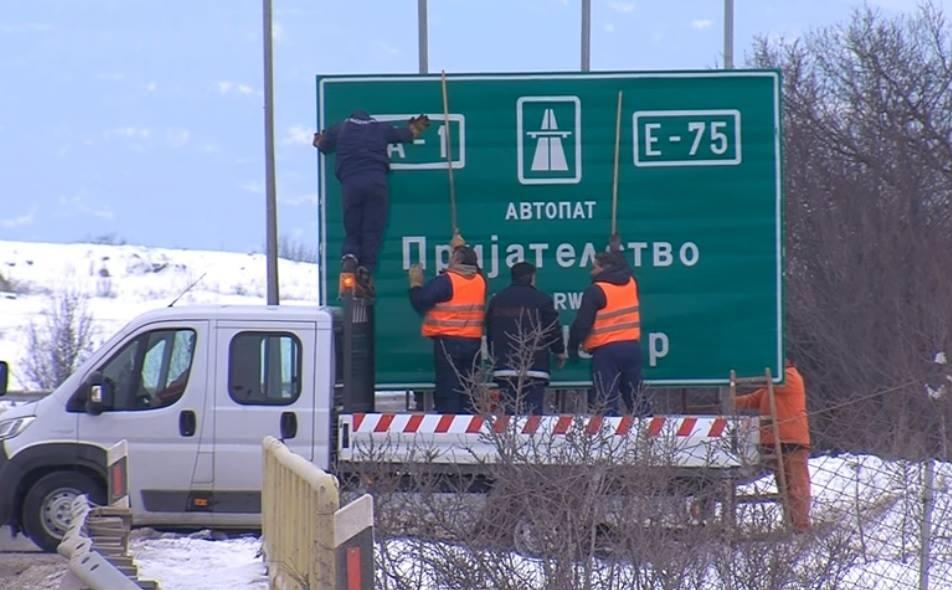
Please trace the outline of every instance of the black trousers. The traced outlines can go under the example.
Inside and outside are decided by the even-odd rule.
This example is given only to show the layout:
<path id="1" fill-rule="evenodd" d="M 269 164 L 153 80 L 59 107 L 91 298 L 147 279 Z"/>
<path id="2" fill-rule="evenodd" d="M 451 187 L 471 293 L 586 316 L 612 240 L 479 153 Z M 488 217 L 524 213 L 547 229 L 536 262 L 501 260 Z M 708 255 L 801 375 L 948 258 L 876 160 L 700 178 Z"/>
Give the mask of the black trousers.
<path id="1" fill-rule="evenodd" d="M 633 415 L 646 416 L 651 414 L 652 408 L 641 391 L 641 350 L 639 341 L 623 341 L 610 343 L 594 349 L 591 363 L 593 384 L 595 395 L 594 405 L 595 409 L 604 411 L 606 415 L 621 415 L 623 411 L 621 405 L 622 400 Z"/>
<path id="2" fill-rule="evenodd" d="M 494 381 L 499 385 L 507 414 L 521 414 L 544 415 L 544 398 L 547 379 L 525 377 L 519 392 L 519 377 L 495 377 Z"/>
<path id="3" fill-rule="evenodd" d="M 376 266 L 388 215 L 388 187 L 385 179 L 349 179 L 342 183 L 343 213 L 343 221 L 345 233 L 342 255 L 354 255 L 360 264 L 372 272 Z"/>
<path id="4" fill-rule="evenodd" d="M 474 414 L 474 407 L 468 386 L 470 380 L 478 365 L 481 340 L 464 338 L 439 337 L 433 339 L 435 376 L 434 406 L 437 413 L 448 414 Z"/>

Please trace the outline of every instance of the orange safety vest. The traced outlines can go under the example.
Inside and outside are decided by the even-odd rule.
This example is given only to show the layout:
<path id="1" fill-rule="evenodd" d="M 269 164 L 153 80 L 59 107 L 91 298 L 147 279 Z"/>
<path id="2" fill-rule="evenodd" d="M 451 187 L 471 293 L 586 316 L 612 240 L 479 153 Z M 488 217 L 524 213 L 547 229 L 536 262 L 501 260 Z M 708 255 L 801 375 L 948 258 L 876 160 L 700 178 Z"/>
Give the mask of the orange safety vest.
<path id="1" fill-rule="evenodd" d="M 486 294 L 486 283 L 484 278 L 478 274 L 468 278 L 454 272 L 450 271 L 446 273 L 452 284 L 452 296 L 450 300 L 437 304 L 426 313 L 423 321 L 421 333 L 426 337 L 455 337 L 479 339 L 483 336 L 484 313 Z"/>
<path id="2" fill-rule="evenodd" d="M 606 282 L 593 283 L 602 290 L 606 299 L 606 305 L 597 311 L 591 331 L 583 343 L 583 348 L 589 352 L 598 347 L 614 342 L 623 341 L 640 340 L 640 316 L 637 284 L 632 277 L 625 285 L 617 285 Z"/>

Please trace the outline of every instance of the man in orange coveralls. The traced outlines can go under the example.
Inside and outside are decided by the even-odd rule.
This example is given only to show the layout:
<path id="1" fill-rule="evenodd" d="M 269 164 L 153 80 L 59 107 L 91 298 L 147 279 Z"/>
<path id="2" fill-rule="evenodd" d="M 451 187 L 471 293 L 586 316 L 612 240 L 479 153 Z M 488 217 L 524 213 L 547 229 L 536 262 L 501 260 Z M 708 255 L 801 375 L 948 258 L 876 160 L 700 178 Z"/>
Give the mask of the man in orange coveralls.
<path id="1" fill-rule="evenodd" d="M 810 528 L 810 516 L 811 494 L 808 464 L 810 444 L 810 439 L 804 382 L 802 376 L 789 358 L 785 362 L 785 384 L 774 388 L 774 392 L 781 451 L 781 463 L 788 490 L 789 512 L 790 521 L 797 532 L 804 532 Z M 757 410 L 763 416 L 770 416 L 771 412 L 768 391 L 765 387 L 736 398 L 736 408 Z M 761 427 L 760 442 L 772 452 L 774 443 L 774 431 L 769 422 Z M 778 488 L 780 488 L 780 476 L 774 464 Z"/>

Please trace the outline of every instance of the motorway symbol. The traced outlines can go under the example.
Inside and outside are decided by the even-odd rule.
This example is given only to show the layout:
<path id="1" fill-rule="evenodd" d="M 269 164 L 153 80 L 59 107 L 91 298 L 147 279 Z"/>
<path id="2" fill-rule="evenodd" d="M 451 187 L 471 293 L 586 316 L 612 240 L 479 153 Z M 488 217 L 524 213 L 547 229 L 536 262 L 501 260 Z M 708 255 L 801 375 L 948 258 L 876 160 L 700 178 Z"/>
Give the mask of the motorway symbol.
<path id="1" fill-rule="evenodd" d="M 518 179 L 521 184 L 577 184 L 581 179 L 581 102 L 577 96 L 524 96 L 517 99 L 517 169 Z M 526 157 L 527 149 L 531 154 L 531 158 Z"/>

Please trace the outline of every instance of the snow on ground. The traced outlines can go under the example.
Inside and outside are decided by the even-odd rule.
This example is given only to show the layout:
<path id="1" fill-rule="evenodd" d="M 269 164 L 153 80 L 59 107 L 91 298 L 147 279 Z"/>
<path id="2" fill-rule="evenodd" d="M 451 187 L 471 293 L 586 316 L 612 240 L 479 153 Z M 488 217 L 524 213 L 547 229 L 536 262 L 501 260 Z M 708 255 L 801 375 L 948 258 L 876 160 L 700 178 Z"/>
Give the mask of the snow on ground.
<path id="1" fill-rule="evenodd" d="M 136 315 L 157 307 L 167 306 L 193 283 L 198 283 L 176 304 L 264 304 L 266 300 L 266 260 L 263 254 L 157 248 L 128 245 L 70 244 L 0 241 L 0 292 L 0 359 L 8 361 L 11 369 L 10 390 L 28 389 L 21 372 L 22 360 L 27 353 L 27 330 L 31 320 L 38 320 L 50 304 L 50 296 L 68 290 L 88 296 L 88 307 L 95 325 L 95 344 L 99 344 Z M 279 264 L 279 285 L 282 304 L 316 304 L 318 300 L 318 276 L 316 264 L 281 260 Z"/>
<path id="2" fill-rule="evenodd" d="M 28 538 L 22 535 L 13 535 L 10 527 L 0 527 L 0 552 L 5 551 L 32 551 L 38 549 Z"/>
<path id="3" fill-rule="evenodd" d="M 135 532 L 131 545 L 131 550 L 135 556 L 141 578 L 158 580 L 163 590 L 192 590 L 198 588 L 206 590 L 264 590 L 268 588 L 267 578 L 262 560 L 258 553 L 260 549 L 259 537 L 251 536 L 214 541 L 208 531 L 187 535 L 168 533 L 159 534 L 148 530 Z"/>
<path id="4" fill-rule="evenodd" d="M 919 589 L 919 567 L 925 463 L 887 460 L 871 455 L 842 454 L 838 456 L 817 456 L 810 460 L 813 501 L 813 533 L 804 537 L 781 535 L 782 513 L 776 504 L 759 504 L 741 508 L 738 523 L 741 529 L 778 532 L 756 543 L 782 548 L 776 555 L 789 559 L 788 567 L 802 575 L 833 570 L 839 577 L 837 588 L 880 590 Z M 440 563 L 453 555 L 453 562 L 466 563 L 479 549 L 443 545 L 418 540 L 394 539 L 383 542 L 392 571 L 408 580 L 421 581 L 420 589 L 439 588 L 441 584 L 429 564 Z M 935 467 L 932 535 L 931 588 L 952 590 L 952 562 L 946 557 L 952 553 L 952 495 L 952 464 L 936 462 Z M 542 588 L 546 582 L 545 566 L 540 560 L 510 554 L 493 556 L 501 564 L 527 588 Z M 715 567 L 698 576 L 701 590 L 713 590 L 725 587 L 724 573 Z M 739 494 L 777 491 L 773 475 L 766 476 L 738 489 Z M 598 561 L 597 569 L 637 580 L 636 572 L 624 564 Z M 738 565 L 731 570 L 742 572 L 747 564 L 743 553 L 751 549 L 751 542 L 739 544 L 733 556 Z M 644 561 L 638 566 L 644 570 L 653 566 Z M 764 557 L 758 549 L 753 554 Z"/>
<path id="5" fill-rule="evenodd" d="M 11 363 L 11 390 L 27 388 L 18 369 L 27 352 L 27 327 L 49 307 L 50 296 L 69 289 L 87 296 L 98 344 L 139 313 L 168 304 L 198 280 L 197 284 L 179 300 L 179 304 L 263 304 L 265 300 L 265 260 L 264 255 L 93 244 L 58 244 L 0 241 L 0 316 L 0 358 Z M 866 455 L 814 457 L 810 462 L 814 502 L 813 516 L 818 525 L 845 527 L 857 533 L 866 550 L 865 560 L 851 564 L 849 578 L 858 588 L 879 587 L 877 580 L 886 580 L 891 588 L 916 587 L 917 561 L 909 558 L 917 549 L 921 508 L 923 464 L 886 460 Z M 159 579 L 163 588 L 254 589 L 267 588 L 263 565 L 257 554 L 261 543 L 254 536 L 213 541 L 208 534 L 160 534 L 149 531 L 136 533 L 133 549 L 144 577 Z M 279 270 L 282 304 L 314 304 L 318 301 L 316 264 L 281 261 Z M 934 551 L 937 556 L 952 554 L 952 496 L 952 465 L 939 464 L 936 469 L 936 493 Z M 952 565 L 934 562 L 933 587 L 952 587 Z M 8 529 L 0 529 L 0 551 L 23 550 L 24 539 L 10 539 Z M 740 492 L 774 489 L 773 477 L 765 477 Z M 538 562 L 513 555 L 513 560 L 523 562 L 530 578 Z M 413 554 L 404 556 L 408 572 L 421 566 Z M 24 402 L 0 399 L 0 412 Z M 766 507 L 768 517 L 779 524 L 780 511 Z"/>
<path id="6" fill-rule="evenodd" d="M 258 555 L 261 540 L 256 536 L 212 540 L 213 534 L 207 531 L 190 534 L 158 533 L 150 529 L 141 529 L 133 532 L 130 548 L 135 557 L 140 578 L 159 581 L 162 590 L 266 590 L 268 586 L 263 562 Z M 0 588 L 59 588 L 59 581 L 67 569 L 67 561 L 52 554 L 43 554 L 27 539 L 21 536 L 11 538 L 8 527 L 1 527 L 0 532 L 0 555 L 6 552 L 7 561 L 15 561 L 5 574 L 0 566 Z"/>
<path id="7" fill-rule="evenodd" d="M 881 580 L 891 588 L 918 588 L 919 577 L 918 553 L 921 542 L 926 463 L 883 459 L 872 455 L 843 454 L 838 456 L 821 456 L 810 459 L 812 502 L 811 518 L 818 531 L 837 530 L 851 539 L 850 546 L 863 555 L 862 563 L 853 563 L 844 579 L 850 588 L 880 587 L 870 585 L 873 580 Z M 934 498 L 931 551 L 933 558 L 931 572 L 934 588 L 952 588 L 952 563 L 945 557 L 952 552 L 952 522 L 948 517 L 952 512 L 952 464 L 935 462 L 932 487 Z M 746 494 L 755 491 L 776 492 L 776 485 L 773 476 L 767 476 L 751 485 L 740 488 L 739 493 Z M 758 510 L 769 512 L 772 521 L 779 527 L 782 513 L 774 505 Z M 811 558 L 817 561 L 826 558 L 818 552 Z"/>

